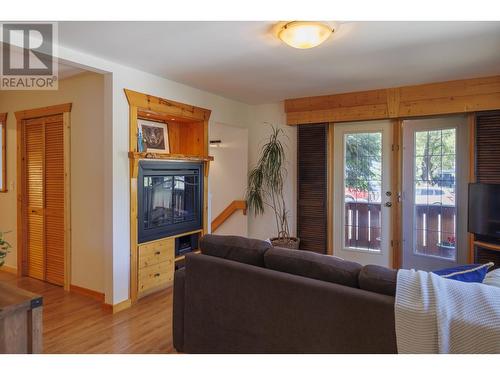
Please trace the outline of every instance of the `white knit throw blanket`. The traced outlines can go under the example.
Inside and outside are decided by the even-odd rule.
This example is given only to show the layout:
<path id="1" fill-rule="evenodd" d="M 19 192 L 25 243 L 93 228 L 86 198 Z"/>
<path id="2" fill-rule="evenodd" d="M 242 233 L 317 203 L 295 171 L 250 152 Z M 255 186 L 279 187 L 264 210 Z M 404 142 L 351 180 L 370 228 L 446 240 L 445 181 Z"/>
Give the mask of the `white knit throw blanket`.
<path id="1" fill-rule="evenodd" d="M 395 304 L 395 324 L 398 352 L 407 354 L 430 353 L 500 353 L 500 288 L 476 283 L 468 283 L 447 279 L 429 272 L 409 270 L 399 270 L 397 277 L 397 286 Z"/>

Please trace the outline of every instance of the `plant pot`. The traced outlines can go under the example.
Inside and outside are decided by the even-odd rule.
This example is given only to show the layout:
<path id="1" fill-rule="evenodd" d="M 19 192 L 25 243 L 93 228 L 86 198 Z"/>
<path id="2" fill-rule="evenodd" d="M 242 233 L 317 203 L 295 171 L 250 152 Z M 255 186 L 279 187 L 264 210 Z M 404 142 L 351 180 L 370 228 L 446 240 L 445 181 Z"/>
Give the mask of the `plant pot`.
<path id="1" fill-rule="evenodd" d="M 440 252 L 440 256 L 447 258 L 453 258 L 455 253 L 455 246 L 451 246 L 447 244 L 438 243 L 437 245 Z"/>
<path id="2" fill-rule="evenodd" d="M 279 238 L 275 237 L 270 239 L 271 244 L 275 247 L 279 247 L 297 250 L 299 249 L 300 241 L 300 239 L 295 237 L 284 238 Z"/>

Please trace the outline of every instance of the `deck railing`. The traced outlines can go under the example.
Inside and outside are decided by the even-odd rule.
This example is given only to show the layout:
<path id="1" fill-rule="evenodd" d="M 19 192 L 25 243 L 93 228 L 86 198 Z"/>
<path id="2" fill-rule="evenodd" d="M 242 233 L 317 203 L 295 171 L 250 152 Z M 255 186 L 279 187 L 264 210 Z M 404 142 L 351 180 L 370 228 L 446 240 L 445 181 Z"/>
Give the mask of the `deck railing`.
<path id="1" fill-rule="evenodd" d="M 456 210 L 456 206 L 436 205 L 425 205 L 417 204 L 415 212 L 415 241 L 416 251 L 422 254 L 449 258 L 453 258 L 455 250 L 454 246 L 449 246 L 455 242 L 455 232 Z M 381 231 L 381 203 L 361 202 L 346 202 L 345 207 L 345 228 L 344 233 L 346 246 L 359 248 L 376 250 L 380 249 Z"/>

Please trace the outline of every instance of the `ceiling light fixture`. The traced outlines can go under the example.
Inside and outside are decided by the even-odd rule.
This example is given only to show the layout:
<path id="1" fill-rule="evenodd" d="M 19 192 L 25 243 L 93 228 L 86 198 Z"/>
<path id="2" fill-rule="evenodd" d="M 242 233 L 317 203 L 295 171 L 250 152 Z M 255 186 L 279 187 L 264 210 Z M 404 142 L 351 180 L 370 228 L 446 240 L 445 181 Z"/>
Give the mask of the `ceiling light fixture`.
<path id="1" fill-rule="evenodd" d="M 308 21 L 294 21 L 285 24 L 278 33 L 278 36 L 283 42 L 292 47 L 300 49 L 307 49 L 315 47 L 326 41 L 334 31 L 333 27 L 324 22 Z"/>

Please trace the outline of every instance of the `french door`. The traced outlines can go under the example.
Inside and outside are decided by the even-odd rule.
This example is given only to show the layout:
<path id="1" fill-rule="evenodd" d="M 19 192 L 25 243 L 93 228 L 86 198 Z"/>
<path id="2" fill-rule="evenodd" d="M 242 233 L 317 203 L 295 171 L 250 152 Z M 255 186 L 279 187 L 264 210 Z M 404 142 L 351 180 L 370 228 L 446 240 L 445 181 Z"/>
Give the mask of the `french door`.
<path id="1" fill-rule="evenodd" d="M 334 214 L 333 225 L 334 255 L 364 264 L 376 264 L 390 267 L 391 225 L 391 211 L 393 194 L 390 189 L 391 183 L 391 169 L 392 123 L 388 120 L 376 121 L 336 124 L 330 126 L 334 126 L 334 163 L 333 167 L 334 189 L 333 210 Z"/>
<path id="2" fill-rule="evenodd" d="M 465 263 L 467 258 L 467 231 L 466 227 L 467 209 L 468 156 L 467 121 L 465 116 L 448 117 L 408 120 L 403 121 L 403 183 L 402 187 L 403 227 L 403 244 L 402 267 L 429 270 L 450 267 L 459 263 Z"/>

